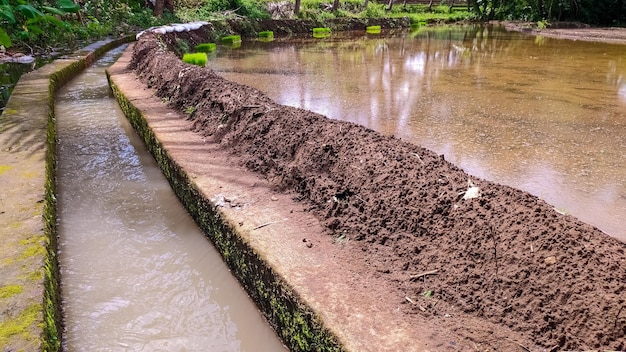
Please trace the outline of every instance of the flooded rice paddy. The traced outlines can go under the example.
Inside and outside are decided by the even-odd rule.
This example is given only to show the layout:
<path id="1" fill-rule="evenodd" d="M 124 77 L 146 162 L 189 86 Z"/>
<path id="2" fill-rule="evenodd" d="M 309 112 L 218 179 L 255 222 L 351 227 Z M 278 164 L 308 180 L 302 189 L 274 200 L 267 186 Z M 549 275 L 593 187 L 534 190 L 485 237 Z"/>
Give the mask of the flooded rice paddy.
<path id="1" fill-rule="evenodd" d="M 61 269 L 65 331 L 64 350 L 71 351 L 281 351 L 286 350 L 249 298 L 230 273 L 217 252 L 188 215 L 170 188 L 168 183 L 110 94 L 104 70 L 122 53 L 120 48 L 106 56 L 74 80 L 58 94 L 56 109 L 58 136 L 58 191 L 59 257 Z"/>
<path id="2" fill-rule="evenodd" d="M 220 48 L 208 65 L 227 79 L 258 88 L 280 103 L 314 111 L 336 119 L 354 122 L 433 150 L 472 175 L 525 190 L 545 200 L 561 212 L 571 214 L 626 242 L 626 46 L 620 45 L 552 39 L 511 32 L 492 26 L 467 26 L 399 33 L 395 36 L 356 34 L 334 35 L 327 39 L 293 38 L 271 42 L 247 42 L 237 49 Z"/>

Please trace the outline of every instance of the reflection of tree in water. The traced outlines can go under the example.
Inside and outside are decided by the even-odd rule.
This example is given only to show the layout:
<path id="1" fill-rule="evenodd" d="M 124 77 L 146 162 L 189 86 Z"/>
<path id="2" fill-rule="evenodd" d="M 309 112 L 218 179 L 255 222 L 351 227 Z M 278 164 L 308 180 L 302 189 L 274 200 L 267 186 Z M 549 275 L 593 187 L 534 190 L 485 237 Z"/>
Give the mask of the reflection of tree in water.
<path id="1" fill-rule="evenodd" d="M 18 82 L 20 77 L 25 73 L 32 71 L 34 69 L 33 64 L 29 64 L 11 63 L 8 62 L 0 64 L 0 113 L 4 108 L 14 87 Z"/>

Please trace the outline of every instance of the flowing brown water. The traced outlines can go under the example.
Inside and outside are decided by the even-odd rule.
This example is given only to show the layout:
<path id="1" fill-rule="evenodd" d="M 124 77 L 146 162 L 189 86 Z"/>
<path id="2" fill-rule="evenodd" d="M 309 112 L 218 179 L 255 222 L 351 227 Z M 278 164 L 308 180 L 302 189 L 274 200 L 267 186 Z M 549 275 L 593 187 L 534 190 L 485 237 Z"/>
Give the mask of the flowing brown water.
<path id="1" fill-rule="evenodd" d="M 258 88 L 280 103 L 308 109 L 336 119 L 351 121 L 434 150 L 473 175 L 525 190 L 544 199 L 560 211 L 569 213 L 624 241 L 626 234 L 626 46 L 551 39 L 509 32 L 497 28 L 476 26 L 426 30 L 387 38 L 363 34 L 319 40 L 297 38 L 269 43 L 249 42 L 234 50 L 222 47 L 208 65 L 226 78 Z"/>
<path id="2" fill-rule="evenodd" d="M 104 71 L 122 52 L 118 49 L 110 53 L 74 80 L 58 94 L 56 109 L 58 134 L 58 160 L 59 258 L 61 267 L 66 351 L 280 351 L 286 350 L 249 298 L 230 273 L 219 255 L 182 207 L 156 164 L 125 119 L 114 98 L 110 96 Z"/>

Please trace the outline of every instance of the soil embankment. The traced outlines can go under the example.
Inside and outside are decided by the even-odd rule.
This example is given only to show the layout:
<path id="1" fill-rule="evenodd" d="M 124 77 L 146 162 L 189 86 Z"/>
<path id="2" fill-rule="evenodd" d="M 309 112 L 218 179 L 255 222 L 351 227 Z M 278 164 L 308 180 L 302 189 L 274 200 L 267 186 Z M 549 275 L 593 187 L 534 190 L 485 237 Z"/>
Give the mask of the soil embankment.
<path id="1" fill-rule="evenodd" d="M 522 191 L 473 177 L 433 152 L 351 123 L 335 121 L 309 111 L 278 105 L 260 91 L 225 80 L 210 70 L 184 64 L 173 53 L 163 50 L 156 35 L 147 33 L 136 44 L 132 66 L 141 80 L 171 107 L 187 113 L 193 130 L 231 153 L 233 162 L 264 176 L 275 189 L 290 194 L 321 221 L 330 241 L 343 246 L 343 255 L 349 258 L 354 267 L 384 283 L 379 287 L 364 288 L 362 294 L 382 297 L 398 305 L 407 323 L 425 321 L 455 338 L 457 342 L 441 345 L 441 349 L 464 349 L 471 345 L 478 350 L 539 350 L 626 349 L 626 244 L 575 218 L 560 213 L 540 199 Z M 167 34 L 163 39 L 172 46 L 179 40 L 202 41 L 202 32 Z"/>
<path id="2" fill-rule="evenodd" d="M 536 23 L 508 21 L 509 22 L 493 22 L 496 24 L 503 25 L 507 30 L 528 33 L 533 35 L 563 39 L 610 43 L 615 44 L 626 44 L 626 28 L 613 27 L 595 28 L 588 25 L 576 22 L 559 22 L 551 24 L 546 28 L 538 28 Z"/>

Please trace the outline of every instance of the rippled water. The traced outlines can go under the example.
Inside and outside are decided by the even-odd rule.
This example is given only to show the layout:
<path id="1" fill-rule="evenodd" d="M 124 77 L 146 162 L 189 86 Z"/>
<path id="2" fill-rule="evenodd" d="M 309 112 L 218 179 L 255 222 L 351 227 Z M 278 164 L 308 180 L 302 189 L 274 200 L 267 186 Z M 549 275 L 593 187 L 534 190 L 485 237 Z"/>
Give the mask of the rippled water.
<path id="1" fill-rule="evenodd" d="M 104 69 L 113 63 L 121 53 L 120 49 L 110 53 L 59 92 L 56 109 L 58 132 L 58 170 L 59 244 L 65 326 L 65 351 L 283 351 L 284 347 L 222 261 L 220 256 L 181 206 L 158 167 L 130 126 L 109 92 Z"/>
<path id="2" fill-rule="evenodd" d="M 216 56 L 208 65 L 226 78 L 258 88 L 280 103 L 312 110 L 334 118 L 358 123 L 386 134 L 392 134 L 435 151 L 473 175 L 528 191 L 553 204 L 557 210 L 571 214 L 626 242 L 626 46 L 550 39 L 509 32 L 490 26 L 466 27 L 438 28 L 411 33 L 407 32 L 388 38 L 373 35 L 353 34 L 322 40 L 295 38 L 270 43 L 246 42 L 237 50 L 220 47 Z"/>

